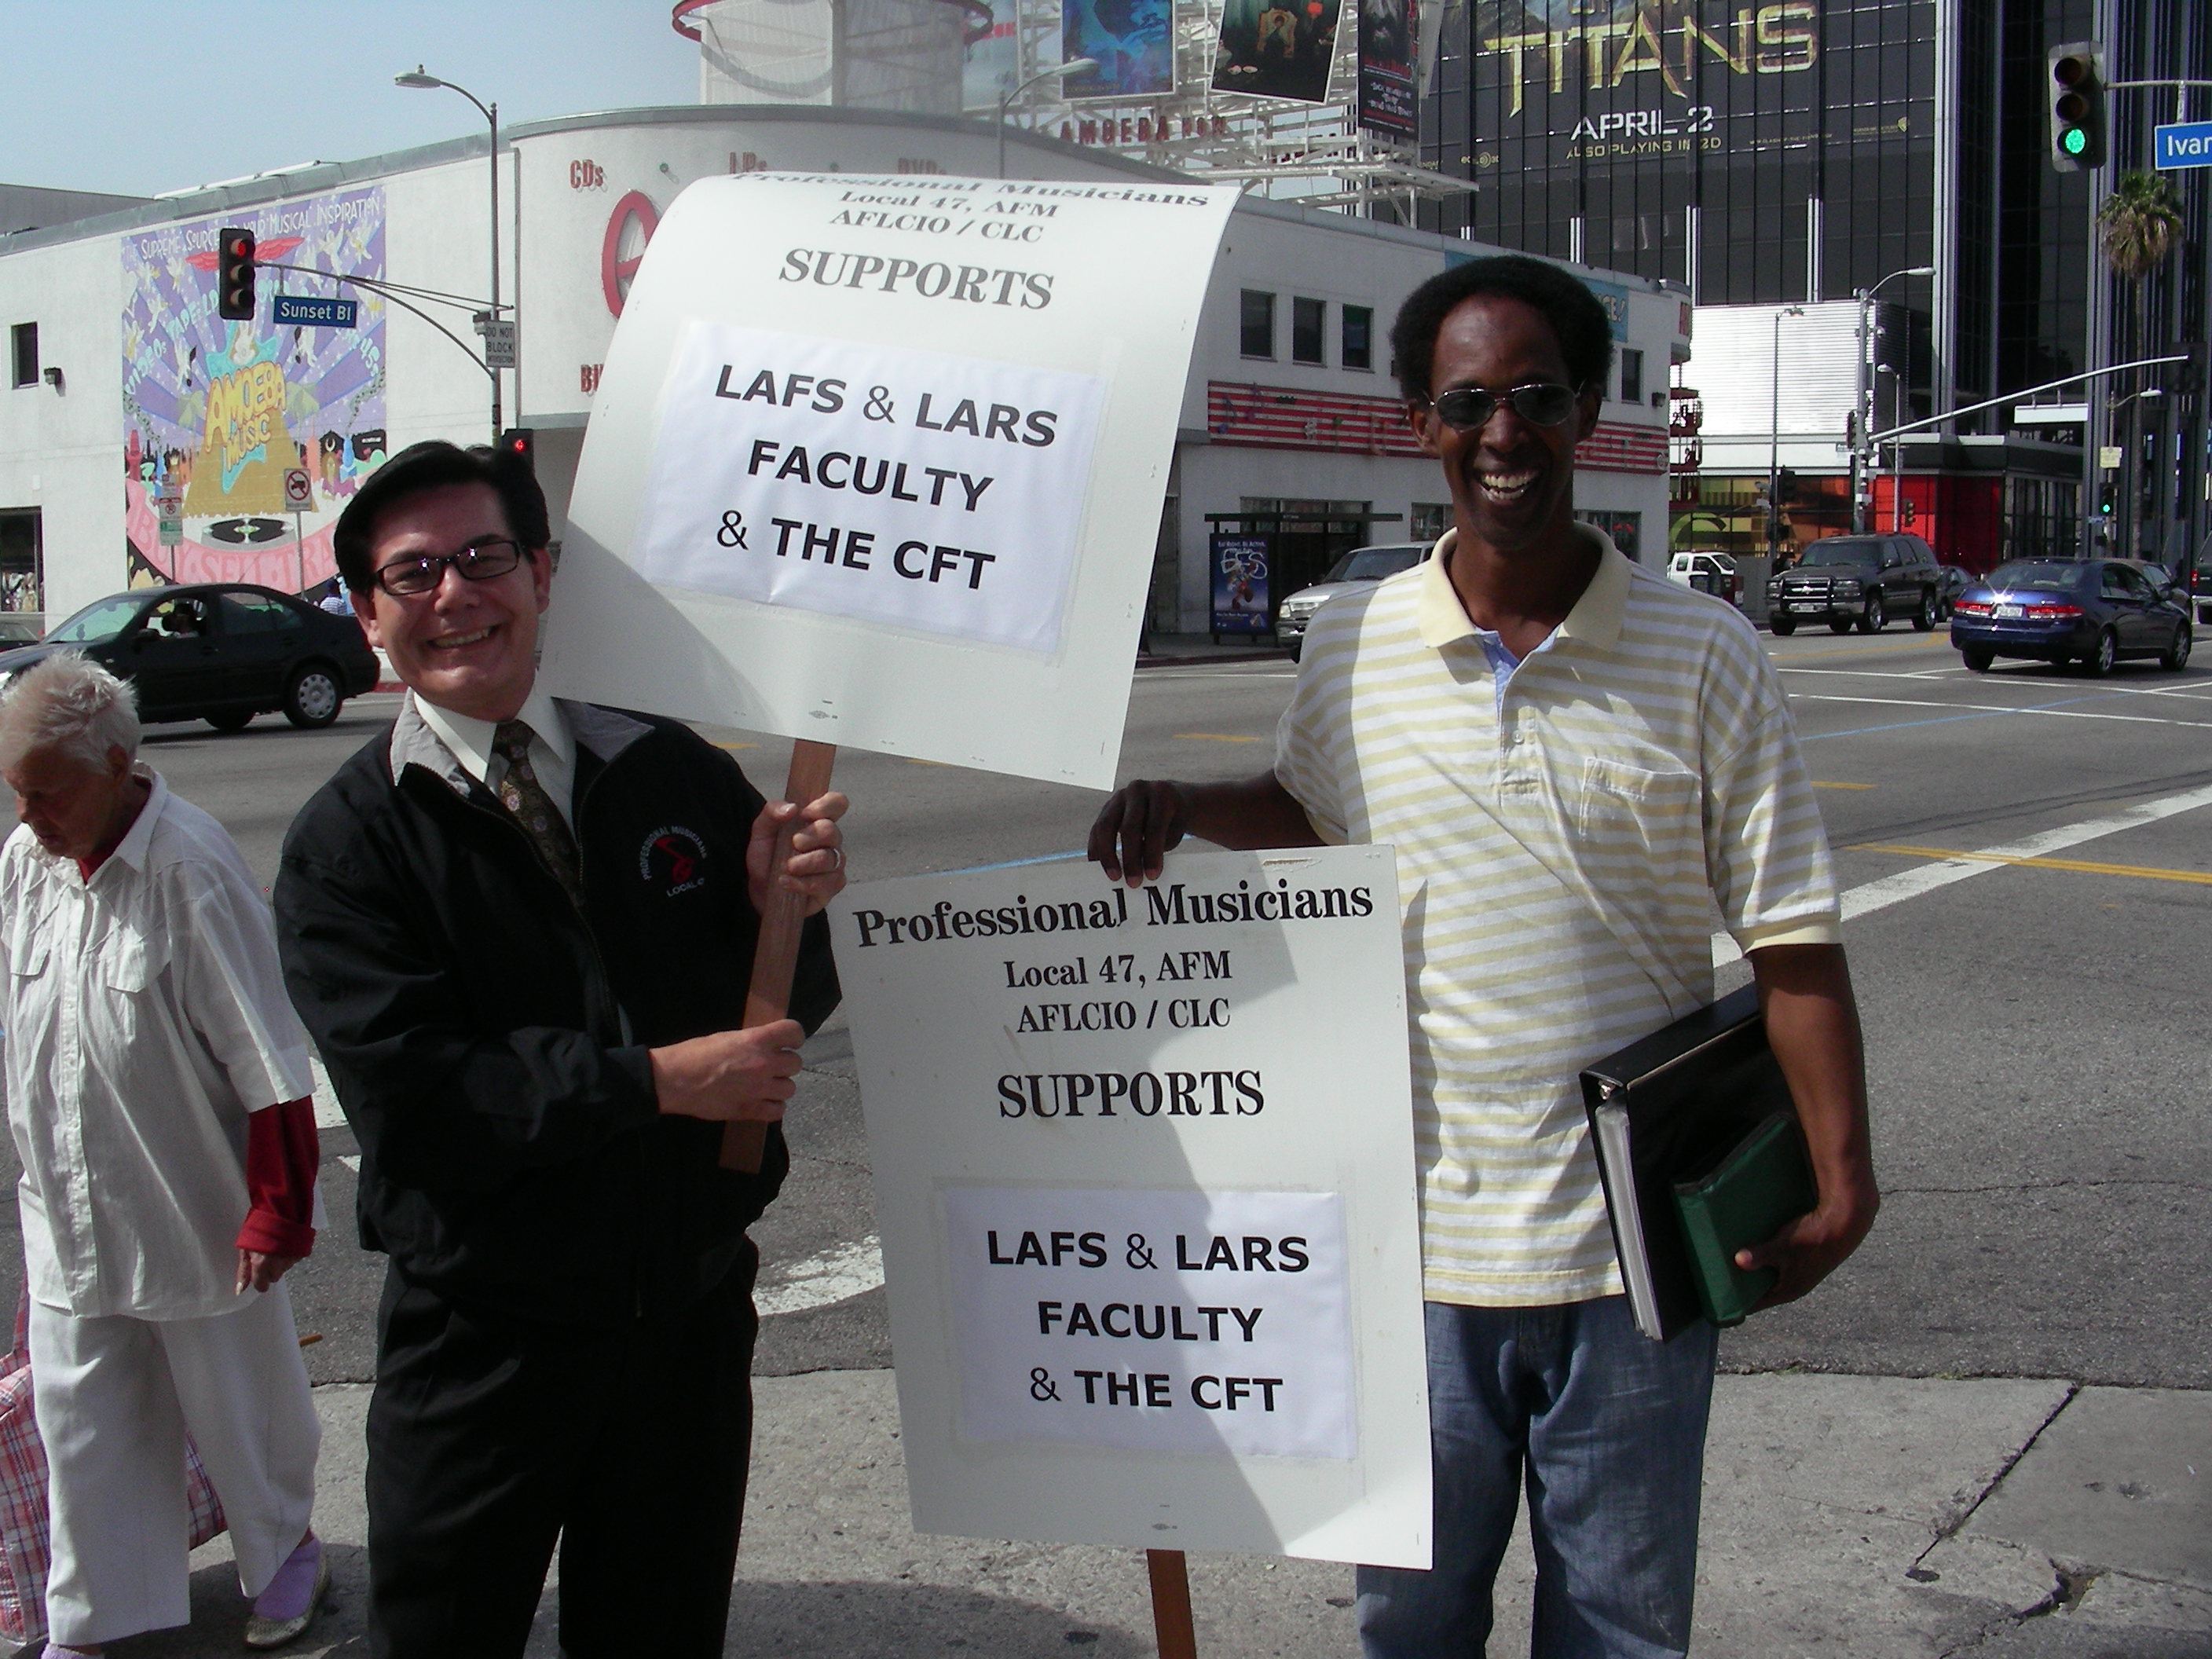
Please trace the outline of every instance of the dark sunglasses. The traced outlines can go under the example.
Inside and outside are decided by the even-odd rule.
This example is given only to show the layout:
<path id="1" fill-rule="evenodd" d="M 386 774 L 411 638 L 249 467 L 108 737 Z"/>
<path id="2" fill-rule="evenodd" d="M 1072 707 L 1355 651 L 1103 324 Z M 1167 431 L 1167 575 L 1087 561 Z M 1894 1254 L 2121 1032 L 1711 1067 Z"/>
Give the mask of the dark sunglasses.
<path id="1" fill-rule="evenodd" d="M 373 579 L 388 594 L 397 597 L 416 597 L 433 591 L 440 586 L 448 566 L 469 581 L 490 580 L 512 572 L 527 556 L 517 540 L 487 536 L 450 555 L 427 555 L 396 560 L 376 569 Z"/>
<path id="2" fill-rule="evenodd" d="M 1444 392 L 1431 401 L 1431 406 L 1438 419 L 1452 428 L 1463 432 L 1480 431 L 1502 402 L 1509 404 L 1521 419 L 1538 426 L 1553 427 L 1564 423 L 1572 416 L 1580 394 L 1577 388 L 1562 383 L 1536 382 L 1516 386 L 1501 395 L 1481 387 L 1461 387 Z"/>

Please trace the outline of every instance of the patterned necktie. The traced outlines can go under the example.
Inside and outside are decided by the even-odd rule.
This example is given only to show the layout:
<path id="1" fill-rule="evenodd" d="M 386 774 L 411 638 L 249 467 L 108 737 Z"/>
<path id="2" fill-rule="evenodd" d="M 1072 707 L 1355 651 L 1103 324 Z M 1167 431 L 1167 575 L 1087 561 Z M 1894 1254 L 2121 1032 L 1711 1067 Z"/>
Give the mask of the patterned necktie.
<path id="1" fill-rule="evenodd" d="M 498 799 L 524 831 L 580 909 L 583 902 L 578 848 L 567 823 L 536 775 L 528 753 L 535 735 L 531 726 L 518 719 L 499 723 L 494 736 L 494 750 L 506 761 L 506 769 L 497 786 Z"/>

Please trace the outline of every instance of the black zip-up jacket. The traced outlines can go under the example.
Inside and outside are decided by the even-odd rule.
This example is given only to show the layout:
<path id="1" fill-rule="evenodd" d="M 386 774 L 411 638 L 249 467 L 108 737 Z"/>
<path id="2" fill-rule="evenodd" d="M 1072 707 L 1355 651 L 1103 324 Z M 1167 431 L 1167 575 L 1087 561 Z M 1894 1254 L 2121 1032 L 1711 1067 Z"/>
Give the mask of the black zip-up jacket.
<path id="1" fill-rule="evenodd" d="M 591 1322 L 678 1308 L 757 1260 L 744 1231 L 776 1194 L 789 1162 L 779 1129 L 757 1176 L 719 1168 L 720 1124 L 658 1113 L 647 1049 L 739 1024 L 759 925 L 747 892 L 744 852 L 763 799 L 730 757 L 676 722 L 562 702 L 576 741 L 573 813 L 586 901 L 581 914 L 522 830 L 431 733 L 410 700 L 394 726 L 349 758 L 302 811 L 287 836 L 274 899 L 287 985 L 361 1146 L 358 1214 L 363 1246 L 388 1254 L 407 1278 L 454 1298 L 536 1321 Z M 790 1012 L 811 1033 L 839 1000 L 826 923 L 817 916 L 805 929 Z"/>

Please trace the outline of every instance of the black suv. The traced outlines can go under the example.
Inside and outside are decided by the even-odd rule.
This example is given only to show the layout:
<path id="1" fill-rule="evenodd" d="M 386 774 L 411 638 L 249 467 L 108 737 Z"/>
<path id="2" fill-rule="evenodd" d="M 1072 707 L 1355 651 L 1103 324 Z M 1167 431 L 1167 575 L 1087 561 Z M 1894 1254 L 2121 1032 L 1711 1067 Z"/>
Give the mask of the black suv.
<path id="1" fill-rule="evenodd" d="M 1929 544 L 1917 535 L 1838 535 L 1818 539 L 1807 547 L 1798 563 L 1775 578 L 1771 596 L 1769 628 L 1777 635 L 1791 635 L 1800 623 L 1826 622 L 1832 631 L 1842 635 L 1855 626 L 1867 634 L 1880 632 L 1892 617 L 1910 616 L 1917 630 L 1931 631 L 1940 617 L 1944 589 L 1942 572 Z"/>

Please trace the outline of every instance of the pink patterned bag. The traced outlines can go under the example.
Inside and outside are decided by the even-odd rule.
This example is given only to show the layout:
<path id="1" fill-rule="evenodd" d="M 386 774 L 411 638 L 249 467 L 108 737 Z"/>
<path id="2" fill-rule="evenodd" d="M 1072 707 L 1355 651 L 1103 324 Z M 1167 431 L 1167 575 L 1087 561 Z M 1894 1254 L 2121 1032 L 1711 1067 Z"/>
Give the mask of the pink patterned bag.
<path id="1" fill-rule="evenodd" d="M 27 1329 L 30 1303 L 27 1284 L 17 1308 L 12 1349 L 0 1369 L 0 1636 L 19 1644 L 37 1641 L 46 1633 L 44 1597 L 51 1559 L 51 1527 L 47 1493 L 49 1466 L 34 1415 Z M 191 1547 L 198 1547 L 227 1528 L 220 1502 L 188 1435 L 185 1453 Z"/>

